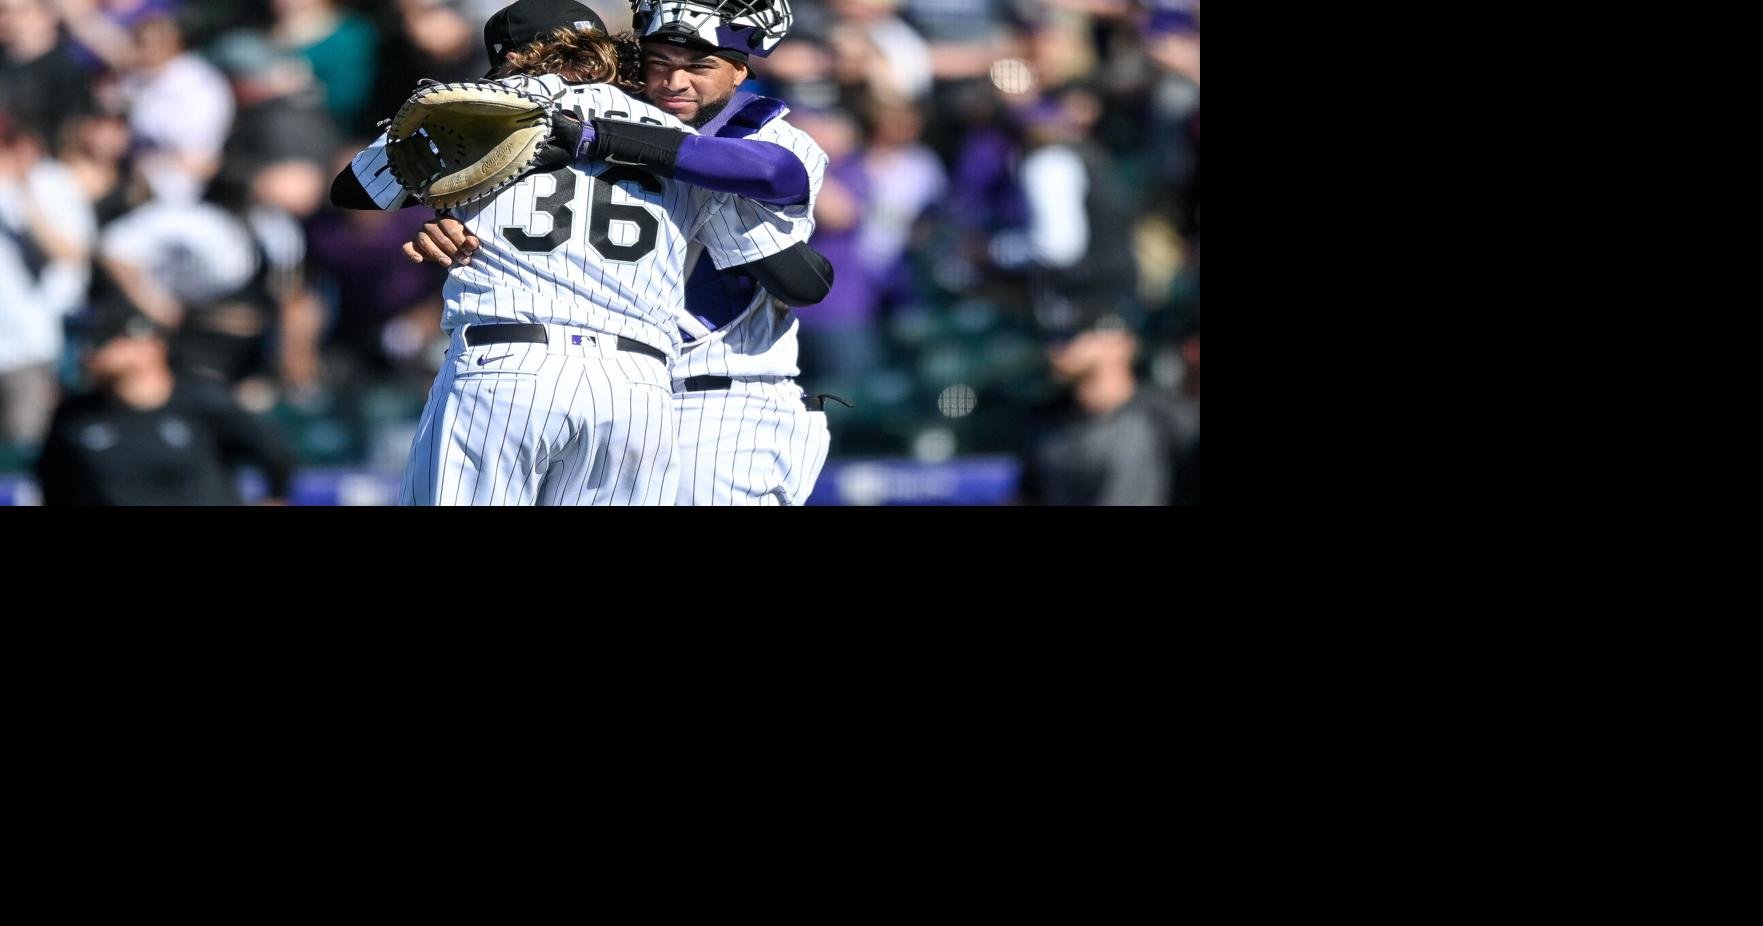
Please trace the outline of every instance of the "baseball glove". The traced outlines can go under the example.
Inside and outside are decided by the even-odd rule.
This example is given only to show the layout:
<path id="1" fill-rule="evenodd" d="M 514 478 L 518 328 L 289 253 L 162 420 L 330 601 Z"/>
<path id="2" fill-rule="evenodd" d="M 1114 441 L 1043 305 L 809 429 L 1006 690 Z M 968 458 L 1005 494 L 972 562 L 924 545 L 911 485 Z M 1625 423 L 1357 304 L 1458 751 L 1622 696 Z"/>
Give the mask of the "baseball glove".
<path id="1" fill-rule="evenodd" d="M 387 157 L 393 177 L 414 199 L 437 209 L 447 209 L 491 196 L 516 181 L 538 162 L 542 150 L 553 137 L 552 121 L 558 106 L 552 101 L 489 80 L 454 83 L 427 82 L 411 95 L 387 125 Z"/>

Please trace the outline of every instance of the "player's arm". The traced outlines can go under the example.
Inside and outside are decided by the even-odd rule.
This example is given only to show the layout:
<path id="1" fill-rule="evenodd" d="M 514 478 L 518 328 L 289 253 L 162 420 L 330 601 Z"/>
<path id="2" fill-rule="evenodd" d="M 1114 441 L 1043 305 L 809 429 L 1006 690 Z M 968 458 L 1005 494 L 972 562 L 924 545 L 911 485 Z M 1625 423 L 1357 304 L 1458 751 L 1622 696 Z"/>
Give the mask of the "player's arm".
<path id="1" fill-rule="evenodd" d="M 804 205 L 810 200 L 809 172 L 800 159 L 787 148 L 769 141 L 712 137 L 681 132 L 671 128 L 613 119 L 595 118 L 579 125 L 582 137 L 575 145 L 576 157 L 639 166 L 658 175 L 717 192 L 733 194 L 775 206 Z M 559 138 L 560 143 L 568 144 L 571 139 Z"/>
<path id="2" fill-rule="evenodd" d="M 333 181 L 330 191 L 331 203 L 340 208 L 364 210 L 394 210 L 420 205 L 396 180 L 391 171 L 386 146 L 389 139 L 383 131 L 372 145 L 357 154 Z M 567 84 L 554 74 L 539 77 L 515 76 L 501 79 L 496 82 L 536 95 L 555 97 Z"/>
<path id="3" fill-rule="evenodd" d="M 694 235 L 705 247 L 705 254 L 719 271 L 749 274 L 775 298 L 795 308 L 823 301 L 833 282 L 833 269 L 829 261 L 806 243 L 813 224 L 787 222 L 771 210 L 736 198 L 721 209 L 710 203 L 712 211 Z"/>
<path id="4" fill-rule="evenodd" d="M 383 132 L 372 145 L 355 155 L 349 164 L 334 178 L 330 191 L 331 204 L 339 208 L 362 210 L 394 210 L 420 205 L 396 181 L 391 174 L 385 148 L 387 137 Z"/>
<path id="5" fill-rule="evenodd" d="M 733 268 L 751 275 L 766 291 L 783 304 L 793 307 L 813 305 L 824 300 L 834 281 L 834 270 L 829 261 L 805 242 L 798 242 L 785 251 Z"/>
<path id="6" fill-rule="evenodd" d="M 347 166 L 334 179 L 330 189 L 330 202 L 334 207 L 358 210 L 379 210 L 383 208 L 374 201 L 356 175 L 352 166 Z"/>

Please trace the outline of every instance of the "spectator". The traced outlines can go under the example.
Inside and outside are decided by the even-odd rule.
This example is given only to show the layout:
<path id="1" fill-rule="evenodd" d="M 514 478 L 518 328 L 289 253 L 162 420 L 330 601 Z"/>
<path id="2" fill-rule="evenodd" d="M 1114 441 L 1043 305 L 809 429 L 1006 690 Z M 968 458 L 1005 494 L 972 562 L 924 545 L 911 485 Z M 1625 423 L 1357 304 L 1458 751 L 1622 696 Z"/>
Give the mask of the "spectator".
<path id="1" fill-rule="evenodd" d="M 874 95 L 891 99 L 918 100 L 930 91 L 932 74 L 929 47 L 912 27 L 895 15 L 900 0 L 833 0 L 832 6 L 838 18 L 831 29 L 830 38 L 838 63 L 840 83 L 849 87 L 864 86 Z"/>
<path id="2" fill-rule="evenodd" d="M 126 72 L 137 64 L 138 47 L 134 35 L 134 28 L 147 18 L 176 15 L 181 5 L 175 0 L 53 0 L 74 39 L 71 50 L 76 60 L 89 72 L 103 71 Z"/>
<path id="3" fill-rule="evenodd" d="M 375 118 L 368 115 L 367 108 L 377 69 L 375 50 L 378 39 L 377 31 L 369 20 L 355 12 L 340 12 L 334 0 L 275 0 L 276 21 L 271 35 L 278 44 L 299 54 L 307 60 L 324 93 L 324 105 L 340 131 L 347 133 L 358 133 L 368 129 Z"/>
<path id="4" fill-rule="evenodd" d="M 154 12 L 134 26 L 135 65 L 126 77 L 126 94 L 130 108 L 130 125 L 139 146 L 138 167 L 157 199 L 191 203 L 200 199 L 209 180 L 219 171 L 222 151 L 234 117 L 235 105 L 229 85 L 220 72 L 200 56 L 186 49 L 184 28 L 174 16 Z"/>
<path id="5" fill-rule="evenodd" d="M 441 288 L 446 275 L 433 265 L 385 260 L 386 253 L 395 254 L 434 213 L 420 208 L 400 211 L 326 210 L 313 217 L 307 233 L 311 246 L 311 267 L 321 289 L 331 297 L 333 318 L 327 338 L 328 352 L 335 356 L 346 380 L 409 371 L 415 381 L 432 380 L 432 371 L 422 369 L 424 348 L 440 337 Z M 344 144 L 338 170 L 361 144 Z M 361 384 L 347 381 L 345 387 Z"/>
<path id="6" fill-rule="evenodd" d="M 99 243 L 100 265 L 119 290 L 124 304 L 146 315 L 165 331 L 176 333 L 173 360 L 180 374 L 203 376 L 231 385 L 259 371 L 262 344 L 270 323 L 270 303 L 263 291 L 269 269 L 250 228 L 234 213 L 212 202 L 155 201 L 135 209 L 103 230 Z"/>
<path id="7" fill-rule="evenodd" d="M 397 28 L 386 32 L 380 43 L 378 74 L 371 97 L 371 113 L 381 118 L 394 114 L 422 78 L 433 79 L 444 83 L 481 78 L 484 72 L 481 30 L 457 9 L 436 0 L 398 0 L 394 21 Z"/>
<path id="8" fill-rule="evenodd" d="M 985 77 L 997 60 L 1014 55 L 1016 42 L 1011 28 L 1016 18 L 1009 0 L 904 0 L 904 14 L 907 22 L 926 38 L 928 43 L 931 71 L 938 82 Z"/>
<path id="9" fill-rule="evenodd" d="M 89 280 L 90 253 L 95 230 L 92 208 L 69 170 L 44 154 L 42 140 L 0 110 L 0 439 L 15 445 L 33 445 L 41 441 L 57 396 L 57 366 L 63 346 L 63 317 L 81 306 Z"/>
<path id="10" fill-rule="evenodd" d="M 860 137 L 856 121 L 844 112 L 797 110 L 790 118 L 826 152 L 829 163 L 815 208 L 816 232 L 809 243 L 838 269 L 830 292 L 821 303 L 800 313 L 803 378 L 817 383 L 817 387 L 836 394 L 840 388 L 853 392 L 866 375 L 883 361 L 881 335 L 876 329 L 876 312 L 881 299 L 875 281 L 864 269 L 859 249 L 870 190 L 859 149 Z"/>
<path id="11" fill-rule="evenodd" d="M 1100 110 L 1094 95 L 1074 88 L 1022 111 L 1029 151 L 1022 161 L 1020 178 L 1030 220 L 1024 241 L 1003 235 L 994 251 L 1006 266 L 1025 259 L 1030 273 L 1033 310 L 1043 325 L 1066 327 L 1076 318 L 1096 318 L 1113 312 L 1139 324 L 1143 312 L 1137 305 L 1136 267 L 1130 237 L 1132 214 L 1107 154 L 1087 139 Z"/>
<path id="12" fill-rule="evenodd" d="M 906 254 L 920 220 L 929 210 L 940 205 L 948 183 L 940 160 L 918 140 L 924 124 L 917 108 L 899 103 L 880 103 L 870 109 L 868 120 L 870 143 L 861 157 L 870 193 L 865 207 L 866 217 L 859 232 L 858 253 L 890 305 L 916 304 L 918 300 Z"/>
<path id="13" fill-rule="evenodd" d="M 93 110 L 95 105 L 84 70 L 72 55 L 67 42 L 60 37 L 58 15 L 46 0 L 0 0 L 0 108 L 11 112 L 16 119 L 42 139 L 51 140 L 58 138 L 65 120 Z"/>
<path id="14" fill-rule="evenodd" d="M 169 366 L 164 332 L 143 315 L 129 311 L 95 317 L 83 361 L 95 390 L 61 403 L 36 468 L 45 506 L 129 505 L 182 506 L 242 504 L 232 468 L 249 462 L 259 467 L 268 479 L 270 503 L 285 503 L 291 489 L 293 458 L 274 431 L 239 408 L 219 385 L 176 375 Z"/>
<path id="15" fill-rule="evenodd" d="M 132 137 L 125 116 L 105 113 L 95 113 L 68 121 L 64 126 L 57 152 L 59 160 L 68 167 L 86 198 L 92 204 L 99 227 L 103 227 L 139 204 L 148 194 L 142 183 L 136 183 L 127 163 Z"/>
<path id="16" fill-rule="evenodd" d="M 1025 472 L 1024 499 L 1044 505 L 1129 506 L 1167 505 L 1178 502 L 1176 475 L 1190 447 L 1197 447 L 1198 424 L 1168 396 L 1138 383 L 1132 367 L 1139 342 L 1111 318 L 1069 337 L 1059 332 L 1047 352 L 1055 379 L 1069 388 L 1069 404 L 1033 446 Z M 1180 502 L 1198 504 L 1197 487 L 1184 486 Z"/>

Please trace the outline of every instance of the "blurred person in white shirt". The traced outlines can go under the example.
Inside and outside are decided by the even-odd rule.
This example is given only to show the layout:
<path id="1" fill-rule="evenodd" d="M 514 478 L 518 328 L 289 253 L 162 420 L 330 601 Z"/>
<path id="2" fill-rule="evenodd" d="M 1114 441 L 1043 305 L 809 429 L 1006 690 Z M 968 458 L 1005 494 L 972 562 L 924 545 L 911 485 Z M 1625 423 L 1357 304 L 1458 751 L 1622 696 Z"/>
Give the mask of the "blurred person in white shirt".
<path id="1" fill-rule="evenodd" d="M 134 27 L 135 66 L 125 79 L 131 127 L 140 146 L 139 167 L 158 199 L 191 202 L 199 200 L 206 186 L 221 166 L 221 153 L 235 115 L 234 97 L 225 76 L 203 58 L 185 48 L 185 32 L 175 16 L 162 14 L 146 17 Z"/>
<path id="2" fill-rule="evenodd" d="M 68 168 L 47 157 L 43 141 L 0 110 L 0 439 L 19 445 L 33 445 L 42 439 L 58 396 L 57 367 L 63 347 L 63 318 L 83 304 L 90 278 L 90 256 L 95 230 L 92 207 Z"/>

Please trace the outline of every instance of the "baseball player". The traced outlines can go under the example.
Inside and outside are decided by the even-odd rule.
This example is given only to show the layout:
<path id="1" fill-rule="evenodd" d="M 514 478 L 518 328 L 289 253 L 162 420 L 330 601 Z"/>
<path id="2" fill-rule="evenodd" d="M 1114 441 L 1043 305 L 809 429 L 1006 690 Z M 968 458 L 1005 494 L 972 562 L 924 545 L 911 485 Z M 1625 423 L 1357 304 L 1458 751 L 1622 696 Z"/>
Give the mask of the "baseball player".
<path id="1" fill-rule="evenodd" d="M 425 407 L 401 492 L 402 504 L 529 504 L 552 505 L 673 504 L 678 478 L 668 365 L 681 347 L 674 316 L 683 303 L 683 266 L 692 237 L 722 267 L 743 266 L 764 280 L 772 274 L 761 264 L 792 242 L 743 234 L 720 211 L 734 200 L 629 164 L 599 159 L 532 174 L 493 197 L 456 208 L 457 217 L 487 230 L 474 263 L 450 275 L 444 289 L 443 329 L 453 337 L 447 360 Z M 490 18 L 485 42 L 506 83 L 554 100 L 586 121 L 640 120 L 650 126 L 693 131 L 668 113 L 627 96 L 608 82 L 616 79 L 617 54 L 597 15 L 572 0 L 521 0 Z M 383 136 L 338 177 L 331 196 L 339 206 L 391 209 L 405 204 L 404 190 L 388 181 Z M 534 73 L 563 61 L 563 73 Z"/>
<path id="2" fill-rule="evenodd" d="M 808 398 L 792 378 L 798 375 L 797 322 L 789 307 L 817 303 L 831 286 L 831 267 L 805 244 L 813 231 L 813 210 L 828 158 L 809 137 L 783 120 L 788 108 L 779 101 L 737 91 L 746 74 L 749 55 L 767 56 L 787 31 L 793 19 L 787 0 L 633 0 L 634 24 L 642 41 L 644 86 L 647 99 L 714 138 L 665 137 L 653 129 L 593 124 L 614 157 L 664 169 L 719 141 L 729 160 L 748 168 L 744 176 L 695 177 L 691 181 L 767 204 L 755 233 L 781 236 L 792 242 L 785 270 L 760 283 L 747 273 L 690 255 L 685 310 L 677 319 L 684 348 L 672 371 L 681 464 L 678 505 L 793 505 L 807 500 L 826 460 L 829 438 L 823 405 L 825 397 Z M 405 251 L 414 258 L 469 260 L 476 241 L 459 223 L 444 219 L 425 228 Z M 779 148 L 789 152 L 806 177 L 755 154 L 734 153 Z M 647 144 L 628 143 L 630 136 L 642 136 Z"/>

